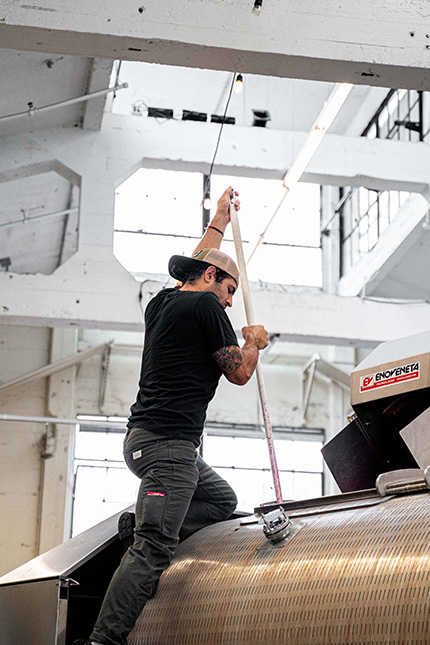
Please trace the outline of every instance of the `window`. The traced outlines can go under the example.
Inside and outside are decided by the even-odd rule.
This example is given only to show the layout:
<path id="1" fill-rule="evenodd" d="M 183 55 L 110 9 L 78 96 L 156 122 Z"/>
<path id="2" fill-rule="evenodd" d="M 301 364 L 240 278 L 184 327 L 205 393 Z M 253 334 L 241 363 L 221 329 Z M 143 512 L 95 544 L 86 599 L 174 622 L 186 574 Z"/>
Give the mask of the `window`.
<path id="1" fill-rule="evenodd" d="M 273 483 L 266 438 L 250 438 L 207 435 L 203 438 L 204 458 L 234 489 L 238 498 L 238 510 L 251 511 L 262 503 L 276 500 Z M 284 499 L 302 499 L 322 496 L 322 437 L 320 441 L 304 441 L 285 439 L 274 440 L 282 492 Z"/>
<path id="2" fill-rule="evenodd" d="M 166 274 L 169 257 L 174 254 L 191 254 L 202 234 L 202 211 L 201 206 L 203 179 L 201 174 L 195 173 L 145 169 L 140 169 L 122 184 L 116 191 L 115 216 L 114 254 L 127 270 L 133 273 L 155 273 Z"/>
<path id="3" fill-rule="evenodd" d="M 202 234 L 203 175 L 199 173 L 144 169 L 140 169 L 116 190 L 114 252 L 118 260 L 132 273 L 153 273 L 166 274 L 169 257 L 174 254 L 191 255 Z M 320 191 L 318 185 L 300 184 L 292 193 L 269 229 L 265 240 L 258 250 L 248 268 L 249 280 L 272 282 L 294 285 L 321 286 L 322 276 L 320 237 Z M 273 180 L 213 175 L 211 179 L 212 214 L 216 213 L 216 201 L 227 186 L 231 185 L 240 192 L 242 208 L 240 215 L 241 232 L 246 256 L 279 203 L 284 191 L 280 180 Z M 235 258 L 235 251 L 230 228 L 221 249 Z"/>
<path id="4" fill-rule="evenodd" d="M 364 188 L 346 187 L 341 190 L 340 200 L 338 208 L 341 220 L 341 264 L 343 276 L 364 255 L 373 249 L 380 237 L 409 198 L 410 193 L 403 191 L 375 191 Z M 361 135 L 370 139 L 382 138 L 413 142 L 430 141 L 430 101 L 428 92 L 404 90 L 391 90 Z"/>
<path id="5" fill-rule="evenodd" d="M 127 507 L 135 501 L 139 482 L 127 468 L 122 458 L 122 448 L 126 419 L 114 419 L 118 424 L 118 430 L 103 426 L 103 422 L 111 419 L 104 417 L 92 417 L 92 421 L 99 419 L 100 427 L 85 425 L 89 417 L 84 417 L 80 426 L 77 425 L 74 467 L 74 484 L 73 503 L 72 536 L 76 535 Z"/>
<path id="6" fill-rule="evenodd" d="M 122 458 L 122 449 L 126 419 L 99 417 L 82 417 L 81 424 L 77 429 L 74 467 L 75 479 L 74 486 L 72 535 L 76 535 L 134 503 L 140 481 L 129 471 Z M 215 435 L 217 429 L 209 428 L 203 439 L 203 457 L 234 489 L 238 497 L 238 510 L 253 512 L 253 508 L 264 502 L 274 501 L 275 497 L 266 440 L 263 433 L 257 438 Z M 323 439 L 323 431 L 316 431 L 310 440 L 301 440 L 294 438 L 276 439 L 275 445 L 282 490 L 285 499 L 301 499 L 322 496 L 322 461 L 321 450 Z M 103 425 L 107 421 L 114 421 L 119 427 L 114 428 Z M 88 425 L 88 419 L 99 424 L 95 427 Z"/>

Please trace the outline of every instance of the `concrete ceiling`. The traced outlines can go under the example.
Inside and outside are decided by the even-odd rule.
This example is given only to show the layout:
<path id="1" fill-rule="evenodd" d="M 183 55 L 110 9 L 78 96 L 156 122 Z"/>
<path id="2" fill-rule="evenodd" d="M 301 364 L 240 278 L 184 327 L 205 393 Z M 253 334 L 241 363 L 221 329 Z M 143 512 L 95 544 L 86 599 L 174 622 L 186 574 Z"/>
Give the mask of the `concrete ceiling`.
<path id="1" fill-rule="evenodd" d="M 8 270 L 15 273 L 37 273 L 50 274 L 76 250 L 77 238 L 76 214 L 53 217 L 39 218 L 44 214 L 57 212 L 68 208 L 76 203 L 76 197 L 70 183 L 54 171 L 45 173 L 0 184 L 0 258 L 10 258 L 11 264 Z M 17 222 L 10 226 L 4 226 L 12 222 Z"/>
<path id="2" fill-rule="evenodd" d="M 77 236 L 75 215 L 44 219 L 5 228 L 1 224 L 38 215 L 64 210 L 77 203 L 77 197 L 66 180 L 55 173 L 50 172 L 0 185 L 0 257 L 11 257 L 10 271 L 50 273 L 75 251 Z M 96 68 L 94 59 L 1 49 L 0 64 L 0 116 L 27 110 L 29 101 L 38 107 L 75 97 L 113 84 L 114 78 L 109 79 L 113 63 L 100 60 Z M 118 80 L 129 83 L 129 87 L 108 98 L 108 109 L 120 114 L 131 114 L 133 104 L 139 100 L 149 106 L 174 109 L 175 118 L 181 119 L 183 109 L 223 115 L 232 77 L 230 72 L 184 68 L 135 62 L 123 62 Z M 236 117 L 237 126 L 253 126 L 253 109 L 267 110 L 272 118 L 267 127 L 271 130 L 309 131 L 333 87 L 332 83 L 281 78 L 245 74 L 243 94 L 233 94 L 228 115 Z M 386 93 L 387 89 L 355 86 L 330 131 L 337 134 L 359 135 Z M 85 127 L 86 103 L 57 109 L 47 113 L 0 123 L 0 137 L 31 131 L 40 131 L 48 127 Z M 419 266 L 423 275 L 428 256 L 428 244 L 423 237 L 409 254 L 414 263 L 405 258 L 376 288 L 370 283 L 368 293 L 407 297 L 411 292 L 411 284 L 416 284 L 416 270 L 410 267 Z M 424 283 L 415 287 L 414 297 L 430 297 L 430 287 Z M 91 115 L 92 129 L 99 128 L 104 102 L 97 107 L 98 116 Z M 142 115 L 131 118 L 148 118 L 144 109 Z M 96 77 L 98 85 L 91 84 Z"/>
<path id="3" fill-rule="evenodd" d="M 112 112 L 129 116 L 133 111 L 133 104 L 142 104 L 142 115 L 146 116 L 145 104 L 151 107 L 173 109 L 174 118 L 181 119 L 183 109 L 209 114 L 223 115 L 231 85 L 232 73 L 126 61 L 121 64 L 120 81 L 128 83 L 129 87 L 119 92 L 112 104 Z M 243 90 L 241 94 L 232 93 L 228 114 L 236 119 L 236 124 L 240 126 L 253 126 L 253 110 L 268 110 L 271 120 L 267 123 L 267 128 L 278 130 L 309 131 L 335 84 L 322 82 L 244 74 Z M 355 86 L 330 131 L 337 134 L 360 134 L 388 90 L 363 86 Z M 376 95 L 376 103 L 366 110 L 365 123 L 357 122 L 354 132 L 353 124 L 360 108 L 370 95 Z"/>
<path id="4" fill-rule="evenodd" d="M 0 58 L 0 116 L 27 111 L 29 101 L 36 107 L 40 107 L 85 94 L 89 62 L 88 58 L 25 52 L 3 49 Z M 84 103 L 74 105 L 33 116 L 25 116 L 15 120 L 0 122 L 0 137 L 50 127 L 68 127 L 79 126 L 83 115 Z"/>
<path id="5" fill-rule="evenodd" d="M 42 133 L 44 129 L 53 127 L 99 129 L 105 104 L 105 98 L 84 102 L 10 120 L 1 121 L 1 117 L 27 111 L 30 103 L 36 108 L 67 100 L 108 87 L 113 64 L 112 61 L 100 61 L 83 57 L 45 54 L 2 49 L 0 58 L 0 138 L 28 132 Z M 51 273 L 76 251 L 77 244 L 77 214 L 73 213 L 55 217 L 43 218 L 39 216 L 61 211 L 77 205 L 78 193 L 67 180 L 53 171 L 0 184 L 0 258 L 10 258 L 11 264 L 9 270 L 16 273 Z M 10 227 L 5 224 L 23 221 Z"/>
<path id="6" fill-rule="evenodd" d="M 8 223 L 62 210 L 71 207 L 72 193 L 70 184 L 53 171 L 0 185 L 0 258 L 11 257 L 10 272 L 50 273 L 76 249 L 76 215 L 66 215 L 54 218 L 40 219 L 11 227 L 1 226 Z M 0 117 L 27 111 L 30 101 L 36 108 L 72 98 L 113 85 L 112 62 L 65 55 L 56 55 L 3 49 L 0 58 Z M 173 108 L 176 118 L 182 118 L 182 109 L 223 114 L 231 83 L 232 73 L 143 63 L 126 62 L 122 64 L 119 81 L 129 83 L 129 89 L 119 91 L 114 99 L 110 94 L 107 107 L 116 113 L 131 114 L 133 103 L 140 100 L 151 106 Z M 333 87 L 332 83 L 307 81 L 249 75 L 245 75 L 244 90 L 240 95 L 233 93 L 228 114 L 235 117 L 238 125 L 253 126 L 253 109 L 268 110 L 271 117 L 268 129 L 308 131 Z M 31 116 L 26 115 L 16 120 L 0 121 L 0 138 L 26 132 L 40 132 L 49 127 L 100 129 L 104 102 L 94 100 Z M 365 86 L 355 87 L 334 127 L 338 133 L 350 126 L 358 104 L 362 103 L 374 89 Z M 145 111 L 141 116 L 132 118 L 147 118 Z M 229 136 L 227 128 L 223 136 Z"/>

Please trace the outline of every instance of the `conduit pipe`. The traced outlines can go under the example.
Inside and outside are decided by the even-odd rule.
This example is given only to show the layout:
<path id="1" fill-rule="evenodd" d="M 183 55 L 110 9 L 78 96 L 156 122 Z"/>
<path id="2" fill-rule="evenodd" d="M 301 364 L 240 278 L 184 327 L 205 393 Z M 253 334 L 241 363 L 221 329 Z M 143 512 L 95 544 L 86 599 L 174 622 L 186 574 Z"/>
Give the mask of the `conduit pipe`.
<path id="1" fill-rule="evenodd" d="M 107 421 L 80 419 L 70 419 L 53 417 L 16 415 L 8 414 L 0 414 L 0 421 L 7 422 L 21 422 L 38 423 L 60 425 L 81 425 L 99 427 L 102 425 L 103 427 L 124 428 L 125 424 Z"/>
<path id="2" fill-rule="evenodd" d="M 26 224 L 38 220 L 46 218 L 51 218 L 58 217 L 73 213 L 79 211 L 78 207 L 71 208 L 49 213 L 44 213 L 36 216 L 28 217 L 23 217 L 23 219 L 7 222 L 0 224 L 0 228 L 9 228 L 15 226 L 19 224 Z"/>
<path id="3" fill-rule="evenodd" d="M 110 88 L 89 93 L 81 96 L 47 105 L 39 108 L 30 106 L 28 110 L 13 114 L 0 116 L 0 124 L 9 121 L 16 120 L 25 116 L 33 117 L 43 112 L 50 111 L 61 107 L 65 107 L 97 98 L 102 97 L 112 92 L 128 87 L 127 82 Z"/>
<path id="4" fill-rule="evenodd" d="M 71 356 L 60 359 L 20 377 L 0 385 L 0 395 L 14 387 L 26 385 L 41 378 L 47 377 L 64 370 L 96 354 L 106 350 L 106 348 L 112 346 L 113 341 L 110 341 L 75 354 Z"/>
<path id="5" fill-rule="evenodd" d="M 282 206 L 286 198 L 299 181 L 321 143 L 326 133 L 330 127 L 352 89 L 354 85 L 347 83 L 337 83 L 329 98 L 324 105 L 304 143 L 285 176 L 283 180 L 283 185 L 285 191 L 277 207 L 257 240 L 251 248 L 247 263 L 251 261 L 257 249 L 262 243 L 269 228 Z"/>

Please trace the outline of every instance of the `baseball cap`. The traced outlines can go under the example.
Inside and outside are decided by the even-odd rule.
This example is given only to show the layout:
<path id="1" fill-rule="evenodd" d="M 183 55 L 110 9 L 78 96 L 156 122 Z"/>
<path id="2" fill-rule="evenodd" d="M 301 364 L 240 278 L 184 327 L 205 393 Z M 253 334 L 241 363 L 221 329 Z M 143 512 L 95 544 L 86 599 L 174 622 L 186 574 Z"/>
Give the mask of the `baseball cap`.
<path id="1" fill-rule="evenodd" d="M 197 270 L 201 268 L 201 263 L 205 263 L 216 267 L 224 271 L 232 277 L 239 286 L 239 271 L 235 262 L 231 257 L 215 248 L 206 248 L 199 251 L 190 257 L 175 255 L 170 258 L 168 268 L 170 275 L 179 281 L 183 281 L 185 274 L 192 270 Z"/>

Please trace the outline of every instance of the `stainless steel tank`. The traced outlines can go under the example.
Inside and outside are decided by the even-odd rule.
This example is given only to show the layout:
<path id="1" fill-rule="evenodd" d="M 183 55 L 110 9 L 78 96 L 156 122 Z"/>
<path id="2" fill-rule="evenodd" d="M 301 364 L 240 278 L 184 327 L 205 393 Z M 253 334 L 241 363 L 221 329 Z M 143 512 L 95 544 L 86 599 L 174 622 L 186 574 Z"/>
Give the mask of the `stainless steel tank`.
<path id="1" fill-rule="evenodd" d="M 264 537 L 261 524 L 232 520 L 203 529 L 180 545 L 172 565 L 163 575 L 156 595 L 144 609 L 129 639 L 129 645 L 218 645 L 222 643 L 319 645 L 382 644 L 422 645 L 430 641 L 430 492 L 393 497 L 380 497 L 375 490 L 300 503 L 283 504 L 292 522 L 292 533 L 283 543 L 274 546 Z"/>

